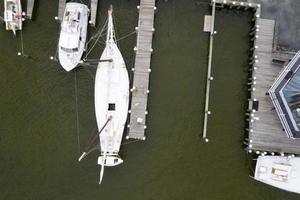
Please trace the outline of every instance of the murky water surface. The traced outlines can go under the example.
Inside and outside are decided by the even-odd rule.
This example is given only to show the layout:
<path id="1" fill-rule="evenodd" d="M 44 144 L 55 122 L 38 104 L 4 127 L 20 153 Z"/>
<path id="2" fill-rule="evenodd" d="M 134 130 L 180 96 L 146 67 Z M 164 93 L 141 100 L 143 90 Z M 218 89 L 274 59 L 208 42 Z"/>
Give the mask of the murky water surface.
<path id="1" fill-rule="evenodd" d="M 77 160 L 87 141 L 96 131 L 93 94 L 95 68 L 82 67 L 68 73 L 64 72 L 58 63 L 51 61 L 49 57 L 55 54 L 59 29 L 58 23 L 53 19 L 57 11 L 57 1 L 40 0 L 38 4 L 34 20 L 26 23 L 23 34 L 25 51 L 31 58 L 18 57 L 16 54 L 20 47 L 20 34 L 15 38 L 10 33 L 0 30 L 0 161 L 0 198 L 5 200 L 28 199 L 59 200 L 74 199 L 166 199 L 253 200 L 269 200 L 298 199 L 297 195 L 284 192 L 259 183 L 249 177 L 248 160 L 242 146 L 245 125 L 244 116 L 247 100 L 246 85 L 249 42 L 248 34 L 252 14 L 228 10 L 216 11 L 216 29 L 218 33 L 215 38 L 213 69 L 214 80 L 211 89 L 211 106 L 212 114 L 209 119 L 208 136 L 211 141 L 207 144 L 201 139 L 202 129 L 209 35 L 203 32 L 204 15 L 210 13 L 210 6 L 204 1 L 199 2 L 178 0 L 159 1 L 155 24 L 154 50 L 151 73 L 147 141 L 128 144 L 125 139 L 121 152 L 125 162 L 119 166 L 106 169 L 103 184 L 98 186 L 99 168 L 96 164 L 98 152 L 93 152 L 79 164 Z M 138 1 L 110 0 L 101 2 L 99 27 L 104 22 L 108 5 L 113 2 L 116 27 L 119 38 L 132 32 L 137 23 L 137 9 Z M 132 67 L 135 39 L 134 35 L 119 43 L 120 47 L 129 69 Z M 78 94 L 79 138 L 77 134 L 76 115 L 76 89 Z M 99 58 L 103 46 L 99 45 L 90 57 Z"/>

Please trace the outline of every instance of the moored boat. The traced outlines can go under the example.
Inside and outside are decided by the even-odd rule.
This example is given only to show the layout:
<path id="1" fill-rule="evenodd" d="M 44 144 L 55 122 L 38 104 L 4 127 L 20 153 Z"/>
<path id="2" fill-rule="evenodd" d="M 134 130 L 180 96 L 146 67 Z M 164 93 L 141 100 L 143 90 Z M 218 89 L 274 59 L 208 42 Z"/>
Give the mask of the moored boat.
<path id="1" fill-rule="evenodd" d="M 106 45 L 100 59 L 106 62 L 99 62 L 96 74 L 95 83 L 95 109 L 96 119 L 98 127 L 100 140 L 101 154 L 98 158 L 98 164 L 101 165 L 100 182 L 101 183 L 105 166 L 115 166 L 121 164 L 123 161 L 119 155 L 119 151 L 126 121 L 128 112 L 129 96 L 129 78 L 125 63 L 116 43 L 112 15 L 112 6 L 108 12 L 108 19 L 107 32 Z"/>
<path id="2" fill-rule="evenodd" d="M 89 11 L 88 7 L 84 4 L 76 2 L 70 2 L 66 4 L 66 6 L 61 25 L 61 29 L 58 48 L 58 53 L 59 61 L 62 67 L 67 71 L 74 69 L 80 63 L 85 47 L 87 33 L 88 19 Z"/>
<path id="3" fill-rule="evenodd" d="M 288 191 L 300 194 L 300 158 L 296 157 L 269 156 L 259 156 L 257 160 L 255 174 L 255 179 L 266 184 L 282 189 Z"/>
<path id="4" fill-rule="evenodd" d="M 18 30 L 22 30 L 22 17 L 23 19 L 22 12 L 21 1 L 19 0 L 4 0 L 4 19 L 6 26 L 6 30 L 11 31 L 16 35 L 16 31 Z"/>

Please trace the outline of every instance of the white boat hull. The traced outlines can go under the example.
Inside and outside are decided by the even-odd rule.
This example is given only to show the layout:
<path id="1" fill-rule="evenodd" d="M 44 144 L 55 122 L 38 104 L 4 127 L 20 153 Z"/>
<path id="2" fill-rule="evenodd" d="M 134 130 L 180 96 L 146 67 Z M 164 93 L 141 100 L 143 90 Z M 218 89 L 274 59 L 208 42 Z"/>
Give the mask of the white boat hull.
<path id="1" fill-rule="evenodd" d="M 15 35 L 17 30 L 22 30 L 22 12 L 21 1 L 19 0 L 4 0 L 4 9 L 5 7 L 4 15 L 4 19 L 6 26 L 6 30 L 11 31 L 12 31 Z"/>
<path id="2" fill-rule="evenodd" d="M 61 24 L 61 29 L 58 48 L 58 53 L 59 61 L 62 67 L 67 71 L 74 69 L 80 62 L 85 49 L 85 46 L 87 34 L 88 21 L 89 11 L 87 6 L 83 4 L 71 2 L 66 4 L 65 12 L 64 13 L 63 20 Z"/>
<path id="3" fill-rule="evenodd" d="M 128 112 L 129 98 L 129 79 L 127 70 L 122 56 L 115 42 L 113 25 L 111 11 L 110 9 L 109 15 L 106 46 L 101 56 L 100 60 L 105 62 L 99 62 L 96 74 L 95 83 L 95 105 L 96 119 L 99 131 L 102 130 L 99 136 L 100 139 L 101 155 L 98 159 L 98 164 L 106 166 L 114 166 L 122 163 L 123 161 L 118 155 L 121 144 L 123 134 Z"/>
<path id="4" fill-rule="evenodd" d="M 114 155 L 118 155 L 121 143 L 128 112 L 129 96 L 129 82 L 128 73 L 124 61 L 120 52 L 115 43 L 111 45 L 106 47 L 100 59 L 103 60 L 107 60 L 112 59 L 112 62 L 100 62 L 97 69 L 95 81 L 95 104 L 96 118 L 99 131 L 103 126 L 110 116 L 112 117 L 111 121 L 109 122 L 100 135 L 100 143 L 102 154 L 105 150 L 107 152 L 107 156 Z"/>
<path id="5" fill-rule="evenodd" d="M 290 158 L 278 156 L 260 156 L 257 160 L 256 168 L 255 173 L 255 179 L 266 184 L 285 190 L 290 192 L 299 193 L 300 195 L 300 158 L 294 157 Z"/>

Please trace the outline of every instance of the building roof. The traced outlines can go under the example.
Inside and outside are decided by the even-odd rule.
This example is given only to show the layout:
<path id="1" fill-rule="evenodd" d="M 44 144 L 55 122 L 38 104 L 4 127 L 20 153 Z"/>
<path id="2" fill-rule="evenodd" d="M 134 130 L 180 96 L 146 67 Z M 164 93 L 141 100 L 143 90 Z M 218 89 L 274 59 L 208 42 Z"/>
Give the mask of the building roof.
<path id="1" fill-rule="evenodd" d="M 273 84 L 269 91 L 270 96 L 272 100 L 274 106 L 285 131 L 288 137 L 295 139 L 300 138 L 300 52 L 299 50 L 290 62 L 283 70 Z"/>

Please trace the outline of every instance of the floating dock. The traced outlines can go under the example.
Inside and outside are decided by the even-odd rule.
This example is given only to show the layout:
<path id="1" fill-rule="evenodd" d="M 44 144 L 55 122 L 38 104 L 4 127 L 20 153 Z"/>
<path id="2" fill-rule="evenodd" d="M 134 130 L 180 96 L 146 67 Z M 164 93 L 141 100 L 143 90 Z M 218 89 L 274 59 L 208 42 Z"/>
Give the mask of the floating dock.
<path id="1" fill-rule="evenodd" d="M 26 14 L 27 18 L 32 19 L 32 15 L 34 6 L 35 0 L 27 0 L 27 9 Z"/>
<path id="2" fill-rule="evenodd" d="M 205 16 L 204 25 L 204 32 L 210 32 L 210 36 L 209 53 L 208 58 L 207 79 L 206 86 L 205 107 L 204 114 L 203 129 L 202 134 L 203 140 L 204 138 L 207 143 L 209 141 L 207 137 L 207 127 L 209 116 L 212 113 L 209 109 L 210 85 L 211 81 L 213 81 L 213 77 L 211 75 L 212 60 L 213 46 L 213 41 L 215 33 L 216 33 L 214 29 L 215 13 L 216 8 L 224 8 L 226 7 L 232 9 L 245 10 L 252 9 L 254 12 L 254 16 L 253 20 L 255 20 L 260 17 L 261 9 L 261 8 L 260 4 L 255 3 L 241 2 L 236 1 L 220 0 L 213 0 L 211 1 L 212 11 L 212 15 L 210 16 Z"/>
<path id="3" fill-rule="evenodd" d="M 138 7 L 139 13 L 138 27 L 136 27 L 137 31 L 137 44 L 134 49 L 136 53 L 135 58 L 135 64 L 133 69 L 133 85 L 131 89 L 131 103 L 129 112 L 130 118 L 128 126 L 129 130 L 128 129 L 127 139 L 131 138 L 145 140 L 146 119 L 147 111 L 147 103 L 149 91 L 149 75 L 151 71 L 150 67 L 152 50 L 152 43 L 154 28 L 154 17 L 156 8 L 155 5 L 155 0 L 141 0 Z"/>
<path id="4" fill-rule="evenodd" d="M 64 15 L 64 11 L 66 6 L 66 0 L 59 0 L 58 11 L 58 16 L 57 16 L 60 21 L 62 21 L 63 15 Z"/>
<path id="5" fill-rule="evenodd" d="M 90 22 L 94 27 L 96 23 L 97 12 L 98 4 L 98 0 L 91 0 L 90 10 L 91 14 L 90 12 L 91 19 Z"/>
<path id="6" fill-rule="evenodd" d="M 291 139 L 287 137 L 282 125 L 272 103 L 270 96 L 268 95 L 268 91 L 273 84 L 276 78 L 284 68 L 272 62 L 274 56 L 272 51 L 273 49 L 273 43 L 275 20 L 260 19 L 256 19 L 256 32 L 254 36 L 255 40 L 253 48 L 252 69 L 251 88 L 248 89 L 251 91 L 251 97 L 249 100 L 248 116 L 249 126 L 249 138 L 248 151 L 254 151 L 258 154 L 265 153 L 272 153 L 270 154 L 278 153 L 282 154 L 286 153 L 293 154 L 300 154 L 300 140 Z"/>
<path id="7" fill-rule="evenodd" d="M 203 126 L 203 138 L 207 140 L 208 141 L 206 137 L 207 137 L 207 131 L 208 115 L 209 115 L 211 111 L 209 111 L 209 106 L 210 88 L 210 83 L 213 79 L 213 77 L 211 75 L 212 58 L 213 48 L 213 41 L 215 32 L 214 29 L 215 14 L 216 2 L 214 1 L 212 1 L 212 16 L 207 18 L 206 16 L 205 20 L 206 22 L 208 18 L 209 19 L 210 23 L 205 23 L 205 26 L 203 27 L 207 27 L 209 28 L 205 28 L 204 31 L 208 31 L 209 29 L 210 35 L 210 41 L 209 48 L 208 63 L 207 76 L 206 89 L 205 110 Z"/>

